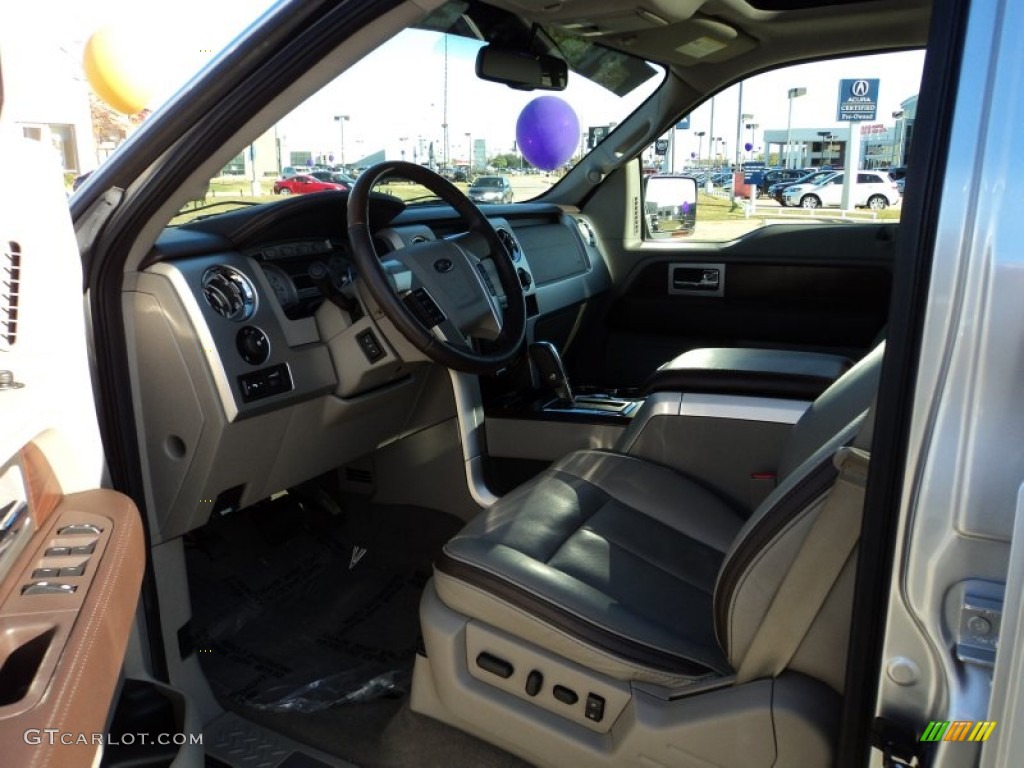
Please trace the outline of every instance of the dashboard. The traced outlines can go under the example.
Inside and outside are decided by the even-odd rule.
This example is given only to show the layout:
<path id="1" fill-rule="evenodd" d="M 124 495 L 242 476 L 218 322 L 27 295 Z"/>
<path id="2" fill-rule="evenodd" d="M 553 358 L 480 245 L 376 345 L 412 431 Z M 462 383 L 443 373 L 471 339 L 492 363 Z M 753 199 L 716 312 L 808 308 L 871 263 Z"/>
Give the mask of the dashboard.
<path id="1" fill-rule="evenodd" d="M 233 211 L 165 230 L 125 293 L 133 345 L 137 422 L 144 426 L 145 470 L 150 476 L 152 528 L 160 539 L 179 535 L 205 522 L 210 516 L 252 503 L 366 454 L 399 435 L 455 416 L 448 372 L 429 362 L 399 334 L 365 291 L 353 265 L 344 223 L 346 193 L 323 192 Z M 552 205 L 527 203 L 484 208 L 514 262 L 527 304 L 527 337 L 532 340 L 535 324 L 609 289 L 610 279 L 590 221 Z M 405 207 L 396 199 L 382 196 L 371 201 L 370 224 L 377 252 L 399 294 L 409 288 L 395 253 L 423 242 L 456 236 L 466 227 L 449 206 Z M 499 306 L 504 297 L 490 258 L 479 261 L 482 280 Z"/>

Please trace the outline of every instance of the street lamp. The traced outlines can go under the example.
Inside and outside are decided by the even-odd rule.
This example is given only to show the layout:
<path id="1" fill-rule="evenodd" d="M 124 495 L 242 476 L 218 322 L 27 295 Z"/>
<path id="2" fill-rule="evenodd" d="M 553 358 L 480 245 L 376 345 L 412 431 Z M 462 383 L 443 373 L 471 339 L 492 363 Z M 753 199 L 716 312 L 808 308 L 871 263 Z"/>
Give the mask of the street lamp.
<path id="1" fill-rule="evenodd" d="M 464 134 L 467 139 L 468 153 L 468 166 L 467 175 L 473 171 L 474 165 L 474 154 L 473 150 L 471 132 L 467 132 Z"/>
<path id="2" fill-rule="evenodd" d="M 747 129 L 753 120 L 755 115 L 747 113 L 740 114 L 737 126 L 735 154 L 735 161 L 736 165 L 739 165 L 741 161 L 741 154 L 743 150 L 742 144 L 741 125 L 746 125 Z"/>
<path id="3" fill-rule="evenodd" d="M 905 115 L 904 109 L 892 112 L 892 116 L 895 121 L 894 152 L 894 158 L 892 165 L 896 167 L 903 165 L 903 137 L 905 123 L 904 119 Z"/>
<path id="4" fill-rule="evenodd" d="M 759 124 L 751 122 L 746 124 L 745 126 L 750 132 L 750 136 L 751 152 L 753 155 L 755 142 L 754 140 L 755 136 L 755 131 L 759 128 Z"/>
<path id="5" fill-rule="evenodd" d="M 698 140 L 698 146 L 697 165 L 700 166 L 702 161 L 702 138 L 706 135 L 706 131 L 700 131 L 696 133 Z"/>
<path id="6" fill-rule="evenodd" d="M 345 158 L 345 148 L 344 127 L 345 123 L 350 119 L 350 115 L 335 115 L 334 120 L 340 125 L 340 136 L 341 140 L 340 151 L 340 164 L 343 171 L 346 167 Z"/>
<path id="7" fill-rule="evenodd" d="M 816 133 L 822 138 L 821 143 L 822 147 L 821 151 L 822 165 L 826 165 L 825 161 L 826 157 L 830 157 L 826 155 L 826 141 L 829 141 L 828 151 L 830 155 L 830 144 L 832 136 L 831 131 L 820 131 Z M 832 165 L 829 161 L 828 165 Z"/>
<path id="8" fill-rule="evenodd" d="M 791 155 L 791 131 L 793 99 L 806 95 L 807 88 L 792 88 L 788 90 L 788 98 L 789 102 L 788 113 L 786 141 L 785 162 L 783 167 L 794 167 Z"/>

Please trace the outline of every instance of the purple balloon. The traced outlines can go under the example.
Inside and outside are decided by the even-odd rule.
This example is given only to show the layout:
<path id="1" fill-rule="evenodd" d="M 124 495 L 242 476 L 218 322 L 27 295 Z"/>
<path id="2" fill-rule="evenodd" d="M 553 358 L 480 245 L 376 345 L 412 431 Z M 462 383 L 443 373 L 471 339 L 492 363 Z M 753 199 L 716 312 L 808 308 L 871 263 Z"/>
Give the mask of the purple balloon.
<path id="1" fill-rule="evenodd" d="M 749 152 L 753 149 L 753 145 L 749 142 L 748 142 L 744 144 L 744 147 L 747 152 Z"/>
<path id="2" fill-rule="evenodd" d="M 516 123 L 516 139 L 524 158 L 537 168 L 550 171 L 558 168 L 570 158 L 580 141 L 580 124 L 576 114 L 570 105 L 560 98 L 553 96 L 540 96 L 529 102 L 522 110 Z"/>

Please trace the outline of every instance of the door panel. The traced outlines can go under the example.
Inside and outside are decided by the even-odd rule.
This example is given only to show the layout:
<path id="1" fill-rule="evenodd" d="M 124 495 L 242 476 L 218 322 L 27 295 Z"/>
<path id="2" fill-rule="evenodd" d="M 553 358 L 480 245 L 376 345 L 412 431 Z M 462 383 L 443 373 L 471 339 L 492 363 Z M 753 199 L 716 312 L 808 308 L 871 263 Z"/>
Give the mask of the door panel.
<path id="1" fill-rule="evenodd" d="M 118 682 L 139 596 L 145 552 L 138 509 L 126 496 L 101 488 L 104 461 L 90 376 L 80 258 L 56 157 L 49 145 L 28 140 L 0 123 L 0 164 L 5 178 L 18 178 L 20 184 L 0 186 L 0 371 L 0 563 L 0 740 L 4 745 L 2 765 L 84 767 L 97 764 L 101 739 Z"/>
<path id="2" fill-rule="evenodd" d="M 12 500 L 24 510 L 18 522 L 5 530 L 4 541 L 21 552 L 3 565 L 6 574 L 0 584 L 0 740 L 6 745 L 4 763 L 23 766 L 51 764 L 71 767 L 92 765 L 99 745 L 93 734 L 103 734 L 135 614 L 145 555 L 139 512 L 131 500 L 119 493 L 100 489 L 65 495 L 39 445 L 31 442 L 4 469 L 23 478 L 25 498 Z"/>
<path id="3" fill-rule="evenodd" d="M 771 225 L 730 244 L 687 244 L 683 247 L 659 250 L 633 266 L 622 286 L 612 296 L 604 314 L 591 325 L 589 349 L 605 349 L 600 369 L 578 370 L 583 379 L 618 387 L 639 385 L 659 365 L 689 349 L 710 346 L 779 348 L 829 352 L 858 357 L 867 352 L 885 327 L 891 284 L 891 264 L 895 225 L 811 225 L 807 226 Z M 715 291 L 678 290 L 676 279 L 685 266 L 713 266 L 720 271 Z M 636 253 L 614 255 L 614 259 L 636 258 Z"/>

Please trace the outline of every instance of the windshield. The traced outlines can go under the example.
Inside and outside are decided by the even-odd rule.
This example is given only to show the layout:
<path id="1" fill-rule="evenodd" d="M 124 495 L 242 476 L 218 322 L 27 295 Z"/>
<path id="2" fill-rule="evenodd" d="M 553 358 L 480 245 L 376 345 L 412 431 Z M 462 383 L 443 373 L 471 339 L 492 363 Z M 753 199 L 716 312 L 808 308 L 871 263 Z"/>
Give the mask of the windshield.
<path id="1" fill-rule="evenodd" d="M 427 166 L 467 191 L 470 186 L 512 187 L 504 202 L 529 200 L 544 194 L 649 96 L 662 80 L 663 70 L 644 61 L 599 46 L 563 32 L 543 37 L 542 44 L 571 65 L 565 91 L 523 91 L 476 77 L 476 55 L 484 43 L 476 35 L 494 36 L 461 14 L 466 4 L 450 3 L 430 16 L 417 28 L 405 30 L 370 53 L 288 114 L 249 147 L 244 147 L 210 182 L 205 198 L 188 203 L 171 223 L 179 224 L 198 216 L 214 215 L 240 205 L 271 201 L 281 196 L 322 191 L 293 181 L 296 173 L 346 186 L 367 168 L 385 160 L 401 160 Z M 429 205 L 437 200 L 421 187 L 401 180 L 388 180 L 377 188 L 414 205 Z M 543 132 L 558 146 L 559 153 L 538 151 L 534 140 Z M 558 113 L 534 110 L 538 99 L 558 99 Z M 541 33 L 526 31 L 536 40 Z"/>

